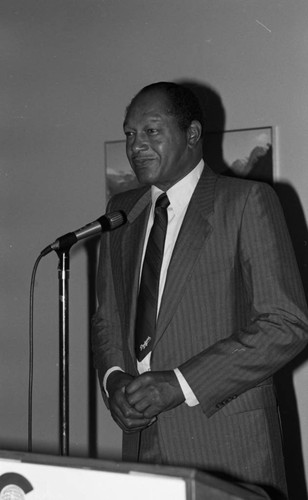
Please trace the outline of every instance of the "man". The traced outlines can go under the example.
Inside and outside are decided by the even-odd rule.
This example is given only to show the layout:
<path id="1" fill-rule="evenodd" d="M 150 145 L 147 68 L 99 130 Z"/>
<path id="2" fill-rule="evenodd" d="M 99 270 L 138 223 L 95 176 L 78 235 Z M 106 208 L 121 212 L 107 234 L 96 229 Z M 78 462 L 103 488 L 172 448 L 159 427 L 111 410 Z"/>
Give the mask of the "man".
<path id="1" fill-rule="evenodd" d="M 195 98 L 188 89 L 172 83 L 161 82 L 144 88 L 133 99 L 127 110 L 124 123 L 128 159 L 138 179 L 145 187 L 117 195 L 109 202 L 108 211 L 123 210 L 127 215 L 127 224 L 102 237 L 98 281 L 99 306 L 93 321 L 93 349 L 104 399 L 114 419 L 123 431 L 123 460 L 129 460 L 195 467 L 248 483 L 258 484 L 283 496 L 286 490 L 278 414 L 272 375 L 304 348 L 308 340 L 307 311 L 298 271 L 280 206 L 273 189 L 266 184 L 216 175 L 202 160 L 202 114 Z M 156 200 L 164 192 L 168 197 L 167 216 L 168 222 L 161 267 L 155 328 L 146 328 L 144 340 L 138 343 L 136 354 L 134 345 L 140 320 L 148 309 L 147 299 L 141 298 L 146 257 Z M 143 351 L 150 350 L 141 360 Z"/>

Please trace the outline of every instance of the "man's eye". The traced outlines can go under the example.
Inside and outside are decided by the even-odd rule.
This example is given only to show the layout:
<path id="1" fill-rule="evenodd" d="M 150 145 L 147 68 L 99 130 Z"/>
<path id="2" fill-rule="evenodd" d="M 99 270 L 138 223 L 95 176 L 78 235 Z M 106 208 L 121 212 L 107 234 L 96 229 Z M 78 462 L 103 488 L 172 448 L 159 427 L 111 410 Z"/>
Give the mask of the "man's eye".
<path id="1" fill-rule="evenodd" d="M 157 131 L 159 130 L 155 129 L 149 128 L 151 129 L 147 129 L 149 130 L 147 131 L 149 135 L 155 135 L 159 132 Z"/>
<path id="2" fill-rule="evenodd" d="M 130 131 L 125 131 L 127 132 L 124 132 L 126 137 L 128 138 L 133 136 L 134 134 L 134 133 Z"/>

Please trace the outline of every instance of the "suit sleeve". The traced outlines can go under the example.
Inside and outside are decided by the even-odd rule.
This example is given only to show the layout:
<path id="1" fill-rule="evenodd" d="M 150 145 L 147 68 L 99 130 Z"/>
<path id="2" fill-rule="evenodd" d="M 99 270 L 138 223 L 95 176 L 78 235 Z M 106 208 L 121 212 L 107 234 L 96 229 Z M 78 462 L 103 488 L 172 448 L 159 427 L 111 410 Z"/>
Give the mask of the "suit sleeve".
<path id="1" fill-rule="evenodd" d="M 221 340 L 179 366 L 180 370 L 198 399 L 205 414 L 209 417 L 224 405 L 244 392 L 267 379 L 303 349 L 308 340 L 307 308 L 300 278 L 291 243 L 280 204 L 274 191 L 270 186 L 260 183 L 253 183 L 243 207 L 241 221 L 239 228 L 239 257 L 249 312 L 249 320 L 244 327 Z"/>
<path id="2" fill-rule="evenodd" d="M 100 250 L 99 263 L 97 277 L 97 286 L 98 308 L 92 320 L 92 348 L 94 359 L 94 365 L 97 370 L 103 397 L 108 407 L 107 399 L 103 385 L 104 376 L 109 369 L 116 366 L 124 369 L 124 364 L 120 320 L 119 313 L 115 296 L 110 255 L 110 233 L 103 233 L 100 244 Z"/>

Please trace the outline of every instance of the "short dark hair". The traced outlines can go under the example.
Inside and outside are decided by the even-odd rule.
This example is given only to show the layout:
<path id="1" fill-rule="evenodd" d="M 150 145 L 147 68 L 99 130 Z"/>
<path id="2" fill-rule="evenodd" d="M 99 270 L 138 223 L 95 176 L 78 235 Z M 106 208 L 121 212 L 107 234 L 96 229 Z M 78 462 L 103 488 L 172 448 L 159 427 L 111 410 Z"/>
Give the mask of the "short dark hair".
<path id="1" fill-rule="evenodd" d="M 131 102 L 127 108 L 126 113 L 127 114 L 131 106 L 140 95 L 153 91 L 160 91 L 165 94 L 168 101 L 167 113 L 173 115 L 176 119 L 181 130 L 187 130 L 193 120 L 199 121 L 203 129 L 203 113 L 199 101 L 193 92 L 188 88 L 182 85 L 171 82 L 163 82 L 163 81 L 148 85 L 141 89 Z"/>

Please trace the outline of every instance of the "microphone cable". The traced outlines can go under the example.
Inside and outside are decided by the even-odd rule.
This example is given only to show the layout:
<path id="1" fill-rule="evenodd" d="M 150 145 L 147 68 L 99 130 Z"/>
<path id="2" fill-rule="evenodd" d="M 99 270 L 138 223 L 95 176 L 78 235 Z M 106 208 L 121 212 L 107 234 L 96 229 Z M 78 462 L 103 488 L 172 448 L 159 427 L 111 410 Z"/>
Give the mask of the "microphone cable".
<path id="1" fill-rule="evenodd" d="M 36 260 L 33 269 L 31 278 L 30 293 L 29 327 L 29 370 L 28 393 L 28 451 L 32 452 L 32 422 L 33 418 L 32 414 L 33 398 L 33 342 L 33 315 L 34 293 L 35 278 L 37 269 L 41 258 L 49 254 L 52 250 L 57 251 L 65 248 L 69 250 L 75 243 L 81 239 L 106 231 L 111 231 L 125 224 L 127 220 L 126 214 L 122 211 L 118 211 L 114 212 L 108 213 L 91 223 L 86 225 L 74 232 L 68 233 L 58 239 L 52 244 L 45 248 L 40 254 Z"/>
<path id="2" fill-rule="evenodd" d="M 31 278 L 30 291 L 29 319 L 29 363 L 28 386 L 28 452 L 32 452 L 32 422 L 33 418 L 32 414 L 33 398 L 33 355 L 34 351 L 33 346 L 33 316 L 34 294 L 34 289 L 36 273 L 39 262 L 43 256 L 41 253 L 36 260 L 33 269 Z"/>

